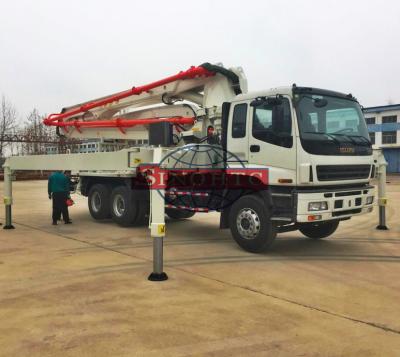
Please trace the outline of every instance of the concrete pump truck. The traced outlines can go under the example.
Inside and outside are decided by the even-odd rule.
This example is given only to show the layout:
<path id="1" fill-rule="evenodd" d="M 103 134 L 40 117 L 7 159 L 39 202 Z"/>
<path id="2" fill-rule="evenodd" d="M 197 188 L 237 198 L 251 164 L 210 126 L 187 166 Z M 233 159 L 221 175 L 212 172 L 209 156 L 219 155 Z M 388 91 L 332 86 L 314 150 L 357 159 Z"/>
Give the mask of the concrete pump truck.
<path id="1" fill-rule="evenodd" d="M 246 76 L 240 67 L 231 68 L 205 63 L 156 82 L 64 108 L 57 114 L 50 114 L 43 123 L 56 127 L 58 135 L 81 140 L 96 139 L 107 144 L 107 152 L 81 153 L 11 157 L 5 163 L 5 186 L 6 226 L 11 227 L 11 175 L 14 170 L 70 170 L 79 180 L 78 190 L 87 197 L 90 214 L 96 220 L 111 218 L 118 224 L 125 226 L 149 223 L 152 238 L 160 240 L 154 246 L 156 256 L 162 254 L 162 238 L 165 234 L 165 214 L 174 219 L 190 218 L 197 212 L 220 211 L 220 228 L 229 228 L 235 241 L 244 249 L 251 252 L 261 252 L 269 247 L 278 233 L 297 230 L 313 240 L 333 235 L 340 222 L 373 211 L 374 188 L 370 183 L 376 172 L 369 135 L 359 103 L 352 95 L 329 90 L 294 85 L 255 92 L 248 92 Z M 192 182 L 181 186 L 176 182 L 185 182 L 194 175 L 206 176 L 217 171 L 219 184 L 199 185 Z M 232 180 L 220 179 L 223 174 L 249 180 L 238 186 L 229 184 Z M 162 264 L 153 268 L 160 278 Z"/>

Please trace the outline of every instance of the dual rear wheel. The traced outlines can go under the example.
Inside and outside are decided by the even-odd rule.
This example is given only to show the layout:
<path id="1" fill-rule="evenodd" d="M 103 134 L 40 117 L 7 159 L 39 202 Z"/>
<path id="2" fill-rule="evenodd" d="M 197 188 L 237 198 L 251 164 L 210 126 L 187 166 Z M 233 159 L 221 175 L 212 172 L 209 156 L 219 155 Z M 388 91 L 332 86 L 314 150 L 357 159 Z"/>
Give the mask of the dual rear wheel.
<path id="1" fill-rule="evenodd" d="M 128 186 L 118 186 L 113 188 L 109 185 L 103 184 L 95 184 L 90 188 L 88 196 L 88 204 L 90 213 L 93 218 L 97 220 L 112 218 L 114 222 L 124 227 L 145 224 L 149 216 L 149 203 L 147 199 L 140 200 L 135 197 L 134 192 Z"/>
<path id="2" fill-rule="evenodd" d="M 91 215 L 94 219 L 99 220 L 106 219 L 111 217 L 110 204 L 110 199 L 111 187 L 101 184 L 96 184 L 91 187 L 88 196 L 88 202 L 89 210 Z"/>
<path id="3" fill-rule="evenodd" d="M 93 218 L 97 220 L 112 218 L 114 222 L 121 226 L 127 227 L 144 225 L 148 223 L 150 210 L 148 191 L 135 191 L 126 186 L 121 185 L 113 188 L 109 185 L 103 184 L 95 184 L 90 188 L 88 196 L 88 204 L 90 213 Z M 167 215 L 174 219 L 183 219 L 192 217 L 195 212 L 188 211 L 184 211 L 173 209 L 166 209 Z"/>

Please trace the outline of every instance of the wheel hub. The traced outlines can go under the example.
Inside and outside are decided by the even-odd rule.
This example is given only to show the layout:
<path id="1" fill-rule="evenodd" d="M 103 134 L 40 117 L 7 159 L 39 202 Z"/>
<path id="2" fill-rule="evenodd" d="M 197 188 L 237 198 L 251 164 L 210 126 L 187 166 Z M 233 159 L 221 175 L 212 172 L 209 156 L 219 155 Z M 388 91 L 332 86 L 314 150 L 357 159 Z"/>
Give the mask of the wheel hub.
<path id="1" fill-rule="evenodd" d="M 243 229 L 247 230 L 249 229 L 251 225 L 250 221 L 246 218 L 244 218 L 240 221 L 242 222 L 240 223 Z"/>
<path id="2" fill-rule="evenodd" d="M 99 192 L 95 191 L 93 195 L 91 200 L 92 202 L 92 208 L 95 212 L 99 212 L 101 208 L 101 197 L 99 193 Z"/>
<path id="3" fill-rule="evenodd" d="M 240 211 L 237 217 L 236 222 L 238 231 L 243 238 L 248 239 L 255 239 L 257 236 L 261 228 L 260 220 L 258 214 L 253 210 L 249 208 L 245 208 Z"/>
<path id="4" fill-rule="evenodd" d="M 120 217 L 124 215 L 125 209 L 125 201 L 121 194 L 119 194 L 114 197 L 113 205 L 113 209 L 116 216 Z"/>

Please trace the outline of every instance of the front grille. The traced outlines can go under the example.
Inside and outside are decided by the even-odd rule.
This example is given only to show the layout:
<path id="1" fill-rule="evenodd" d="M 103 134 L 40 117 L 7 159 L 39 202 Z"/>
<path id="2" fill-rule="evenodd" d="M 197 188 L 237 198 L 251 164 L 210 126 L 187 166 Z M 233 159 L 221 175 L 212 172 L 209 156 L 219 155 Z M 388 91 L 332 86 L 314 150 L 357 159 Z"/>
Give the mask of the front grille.
<path id="1" fill-rule="evenodd" d="M 316 169 L 317 171 L 317 176 L 319 181 L 330 181 L 345 180 L 364 179 L 368 178 L 370 173 L 371 167 L 370 165 L 317 165 Z"/>
<path id="2" fill-rule="evenodd" d="M 343 207 L 343 200 L 336 200 L 334 204 L 334 208 L 337 209 L 339 209 Z"/>

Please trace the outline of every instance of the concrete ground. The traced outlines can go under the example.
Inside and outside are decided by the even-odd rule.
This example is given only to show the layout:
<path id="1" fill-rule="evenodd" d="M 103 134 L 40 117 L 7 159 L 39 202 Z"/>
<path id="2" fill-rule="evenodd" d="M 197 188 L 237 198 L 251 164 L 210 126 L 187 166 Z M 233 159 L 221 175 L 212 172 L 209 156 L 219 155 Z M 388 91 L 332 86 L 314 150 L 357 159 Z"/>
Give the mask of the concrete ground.
<path id="1" fill-rule="evenodd" d="M 388 187 L 389 192 L 388 223 L 390 231 L 376 231 L 377 212 L 342 223 L 334 237 L 321 241 L 312 241 L 295 232 L 279 235 L 270 253 L 254 255 L 241 250 L 231 238 L 228 230 L 218 231 L 218 216 L 214 214 L 199 214 L 187 221 L 168 221 L 165 245 L 165 270 L 171 279 L 160 283 L 148 282 L 147 277 L 152 269 L 152 244 L 147 228 L 121 228 L 110 222 L 95 222 L 89 216 L 86 199 L 79 196 L 73 197 L 77 203 L 71 210 L 73 225 L 50 226 L 50 202 L 47 197 L 45 181 L 14 182 L 15 203 L 14 207 L 15 231 L 0 230 L 0 356 L 350 356 L 400 356 L 400 186 L 396 179 Z M 4 214 L 0 213 L 0 221 L 4 221 Z"/>

